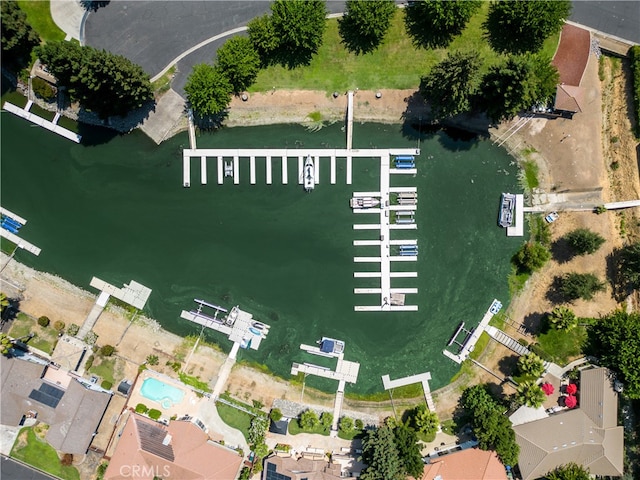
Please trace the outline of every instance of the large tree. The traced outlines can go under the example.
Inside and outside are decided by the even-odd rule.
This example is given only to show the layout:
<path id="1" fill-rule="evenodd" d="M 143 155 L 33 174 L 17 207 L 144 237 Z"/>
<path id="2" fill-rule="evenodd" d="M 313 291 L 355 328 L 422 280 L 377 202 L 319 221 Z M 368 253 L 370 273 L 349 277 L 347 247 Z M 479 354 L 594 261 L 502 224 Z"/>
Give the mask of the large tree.
<path id="1" fill-rule="evenodd" d="M 437 430 L 439 422 L 437 414 L 429 410 L 426 404 L 420 403 L 413 411 L 411 418 L 412 427 L 418 432 L 423 435 L 426 436 L 434 434 Z"/>
<path id="2" fill-rule="evenodd" d="M 640 312 L 629 313 L 619 310 L 605 316 L 588 329 L 588 349 L 590 353 L 600 358 L 601 364 L 619 373 L 618 377 L 624 384 L 624 395 L 632 399 L 640 399 Z"/>
<path id="3" fill-rule="evenodd" d="M 153 98 L 149 77 L 139 66 L 122 56 L 70 42 L 61 41 L 46 43 L 36 49 L 38 56 L 56 78 L 59 84 L 65 86 L 72 99 L 76 100 L 86 109 L 94 112 L 102 118 L 117 115 L 123 116 L 135 109 L 141 107 Z"/>
<path id="4" fill-rule="evenodd" d="M 477 100 L 478 107 L 485 111 L 490 119 L 495 122 L 511 118 L 520 112 L 528 109 L 533 105 L 539 103 L 545 103 L 554 95 L 559 76 L 556 68 L 545 57 L 529 55 L 510 55 L 497 64 L 490 67 L 488 71 L 482 79 Z"/>
<path id="5" fill-rule="evenodd" d="M 326 28 L 326 16 L 327 12 L 325 3 L 320 0 L 275 0 L 271 5 L 271 15 L 256 18 L 249 23 L 248 28 L 250 38 L 265 64 L 276 63 L 292 68 L 302 65 L 308 65 L 322 43 L 323 35 Z"/>
<path id="6" fill-rule="evenodd" d="M 592 478 L 588 470 L 582 466 L 575 463 L 569 463 L 561 466 L 546 474 L 544 478 L 547 480 L 589 480 Z"/>
<path id="7" fill-rule="evenodd" d="M 561 330 L 570 330 L 576 327 L 578 322 L 577 317 L 573 311 L 569 307 L 565 306 L 557 306 L 547 315 L 547 319 L 549 323 L 554 329 Z"/>
<path id="8" fill-rule="evenodd" d="M 598 279 L 594 274 L 586 273 L 585 274 L 572 272 L 560 278 L 560 293 L 569 301 L 576 300 L 580 298 L 586 300 L 591 300 L 597 292 L 603 291 L 605 288 L 605 284 Z"/>
<path id="9" fill-rule="evenodd" d="M 234 37 L 226 42 L 217 52 L 216 66 L 222 71 L 229 81 L 235 93 L 241 92 L 245 90 L 254 83 L 259 71 L 261 63 L 260 57 L 249 37 Z"/>
<path id="10" fill-rule="evenodd" d="M 490 4 L 489 13 L 484 26 L 487 31 L 489 42 L 494 49 L 500 52 L 522 53 L 527 52 L 536 52 L 541 49 L 545 39 L 551 35 L 560 31 L 564 22 L 569 16 L 571 9 L 571 2 L 567 0 L 538 0 L 534 1 L 522 0 L 500 0 Z"/>
<path id="11" fill-rule="evenodd" d="M 539 385 L 534 382 L 524 382 L 516 388 L 515 398 L 518 404 L 534 408 L 539 408 L 544 402 L 546 395 Z"/>
<path id="12" fill-rule="evenodd" d="M 405 474 L 415 478 L 421 478 L 424 467 L 417 436 L 415 430 L 402 423 L 393 429 L 394 437 L 394 442 L 396 446 L 401 466 Z"/>
<path id="13" fill-rule="evenodd" d="M 429 103 L 434 119 L 440 119 L 457 115 L 470 110 L 470 101 L 478 88 L 480 60 L 477 52 L 469 52 L 457 52 L 449 53 L 445 59 L 433 67 L 427 76 L 422 77 L 419 89 L 422 96 Z"/>
<path id="14" fill-rule="evenodd" d="M 26 62 L 33 48 L 39 44 L 39 37 L 27 21 L 26 14 L 21 10 L 16 2 L 3 0 L 1 3 L 1 41 L 3 56 L 3 60 L 11 59 L 19 64 Z"/>
<path id="15" fill-rule="evenodd" d="M 363 440 L 362 459 L 367 466 L 361 473 L 360 478 L 364 480 L 399 480 L 404 477 L 402 473 L 402 469 L 392 429 L 385 425 L 377 429 L 367 431 L 367 434 Z"/>
<path id="16" fill-rule="evenodd" d="M 451 0 L 447 1 L 435 0 L 419 0 L 410 3 L 405 9 L 405 22 L 406 28 L 415 45 L 424 48 L 442 48 L 447 47 L 454 37 L 462 32 L 469 20 L 481 5 L 482 1 L 470 0 Z"/>
<path id="17" fill-rule="evenodd" d="M 349 51 L 359 54 L 365 54 L 374 51 L 381 43 L 390 26 L 392 18 L 396 11 L 396 6 L 394 0 L 347 0 L 343 17 L 338 19 L 338 29 L 343 42 Z"/>
<path id="18" fill-rule="evenodd" d="M 595 253 L 605 241 L 603 237 L 597 233 L 585 228 L 580 228 L 572 231 L 565 235 L 565 239 L 573 251 L 578 255 L 583 255 Z"/>
<path id="19" fill-rule="evenodd" d="M 547 247 L 540 243 L 536 242 L 526 242 L 514 256 L 512 260 L 520 272 L 521 271 L 530 273 L 540 269 L 551 258 L 551 254 Z"/>
<path id="20" fill-rule="evenodd" d="M 232 91 L 232 87 L 227 78 L 220 70 L 208 64 L 203 63 L 194 66 L 184 88 L 189 102 L 196 113 L 202 116 L 214 116 L 223 112 L 228 106 L 231 100 Z"/>
<path id="21" fill-rule="evenodd" d="M 545 370 L 544 361 L 537 354 L 533 353 L 528 353 L 530 354 L 523 355 L 518 358 L 517 364 L 519 372 L 523 375 L 531 376 L 536 378 L 540 376 Z"/>
<path id="22" fill-rule="evenodd" d="M 633 290 L 640 288 L 640 242 L 638 242 L 626 246 L 621 249 L 618 262 L 618 270 L 620 279 L 626 289 Z"/>

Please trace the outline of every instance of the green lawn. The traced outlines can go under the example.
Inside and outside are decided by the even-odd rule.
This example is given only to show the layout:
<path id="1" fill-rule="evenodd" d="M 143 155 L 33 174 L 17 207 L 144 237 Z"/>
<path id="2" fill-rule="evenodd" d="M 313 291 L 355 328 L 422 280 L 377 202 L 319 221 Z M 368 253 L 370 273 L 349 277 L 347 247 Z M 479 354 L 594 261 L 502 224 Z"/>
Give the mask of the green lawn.
<path id="1" fill-rule="evenodd" d="M 111 382 L 112 385 L 115 384 L 115 366 L 116 358 L 103 358 L 98 365 L 92 366 L 88 371 L 99 376 L 104 380 Z"/>
<path id="2" fill-rule="evenodd" d="M 36 333 L 34 337 L 26 343 L 32 347 L 43 351 L 51 355 L 57 341 L 57 332 L 52 328 L 52 324 L 48 327 L 44 328 L 38 325 L 36 320 L 25 314 L 20 312 L 11 324 L 11 328 L 8 333 L 11 337 L 18 338 L 24 337 L 30 333 Z"/>
<path id="3" fill-rule="evenodd" d="M 446 56 L 447 49 L 416 49 L 406 33 L 404 25 L 404 12 L 398 9 L 382 45 L 374 52 L 364 55 L 356 55 L 348 52 L 340 41 L 336 19 L 328 20 L 323 44 L 308 66 L 290 69 L 280 66 L 272 66 L 261 71 L 250 91 L 269 91 L 274 87 L 278 89 L 303 89 L 324 91 L 329 94 L 335 91 L 342 93 L 348 89 L 400 89 L 417 88 L 420 82 L 420 78 L 428 73 L 432 67 Z M 482 26 L 488 12 L 489 2 L 485 2 L 460 36 L 453 41 L 449 47 L 449 51 L 475 49 L 483 60 L 481 72 L 485 72 L 490 65 L 497 62 L 500 55 L 493 51 L 484 37 Z M 551 58 L 555 51 L 560 34 L 551 37 L 544 44 L 543 53 Z"/>
<path id="4" fill-rule="evenodd" d="M 17 246 L 12 242 L 8 240 L 3 237 L 0 237 L 0 248 L 2 252 L 8 255 L 10 255 L 13 253 Z"/>
<path id="5" fill-rule="evenodd" d="M 49 41 L 64 40 L 66 35 L 54 22 L 51 16 L 50 9 L 50 0 L 18 0 L 18 5 L 26 13 L 28 22 L 44 41 Z"/>
<path id="6" fill-rule="evenodd" d="M 473 351 L 471 351 L 469 355 L 471 359 L 478 360 L 478 359 L 488 345 L 490 338 L 486 332 L 482 332 L 482 333 L 475 345 Z"/>
<path id="7" fill-rule="evenodd" d="M 248 434 L 252 418 L 250 415 L 242 411 L 222 403 L 216 403 L 217 410 L 222 420 L 228 425 L 241 431 L 248 443 L 249 440 Z"/>
<path id="8" fill-rule="evenodd" d="M 579 326 L 569 331 L 563 331 L 552 329 L 538 336 L 538 343 L 543 350 L 553 358 L 553 362 L 563 366 L 578 357 L 582 356 L 582 349 L 587 337 L 586 327 Z"/>
<path id="9" fill-rule="evenodd" d="M 329 436 L 330 430 L 330 426 L 325 427 L 319 424 L 313 429 L 309 430 L 300 428 L 299 424 L 298 424 L 297 420 L 293 420 L 289 422 L 288 433 L 292 435 L 296 435 L 302 433 L 318 434 L 320 435 Z"/>
<path id="10" fill-rule="evenodd" d="M 42 470 L 65 480 L 79 480 L 80 476 L 78 470 L 72 466 L 62 466 L 57 453 L 55 449 L 49 445 L 46 441 L 38 438 L 31 427 L 25 427 L 21 431 L 16 442 L 13 447 L 10 456 Z M 20 437 L 26 433 L 26 445 L 20 446 Z"/>

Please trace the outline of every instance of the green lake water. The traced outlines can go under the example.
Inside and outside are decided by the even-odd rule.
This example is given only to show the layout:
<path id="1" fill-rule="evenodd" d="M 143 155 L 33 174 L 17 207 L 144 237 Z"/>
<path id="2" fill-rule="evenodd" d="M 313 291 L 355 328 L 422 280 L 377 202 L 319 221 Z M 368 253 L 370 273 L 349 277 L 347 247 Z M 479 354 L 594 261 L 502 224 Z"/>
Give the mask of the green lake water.
<path id="1" fill-rule="evenodd" d="M 2 205 L 29 220 L 21 236 L 43 249 L 39 257 L 19 251 L 17 260 L 40 270 L 54 273 L 88 290 L 92 275 L 118 286 L 133 279 L 154 290 L 144 311 L 173 333 L 194 334 L 200 329 L 179 318 L 181 309 L 193 309 L 195 297 L 228 307 L 237 305 L 273 327 L 259 351 L 241 351 L 238 358 L 266 364 L 274 373 L 288 378 L 292 361 L 323 363 L 299 350 L 299 343 L 312 344 L 323 335 L 346 340 L 346 359 L 361 362 L 359 382 L 346 391 L 365 393 L 382 390 L 381 375 L 390 374 L 392 378 L 431 371 L 433 389 L 445 385 L 459 368 L 441 353 L 460 321 L 476 326 L 493 299 L 508 300 L 509 259 L 523 240 L 505 237 L 505 231 L 496 226 L 500 192 L 517 190 L 517 168 L 505 151 L 484 140 L 456 141 L 441 132 L 421 137 L 417 176 L 392 176 L 392 185 L 417 186 L 419 202 L 417 213 L 418 230 L 393 233 L 392 238 L 419 238 L 419 261 L 400 267 L 419 271 L 418 279 L 394 279 L 392 286 L 419 287 L 419 295 L 407 295 L 407 303 L 419 305 L 419 312 L 353 312 L 354 305 L 379 301 L 352 294 L 355 287 L 374 286 L 369 279 L 353 279 L 353 272 L 368 267 L 353 263 L 353 256 L 375 254 L 366 247 L 353 247 L 353 240 L 375 238 L 375 232 L 353 231 L 353 224 L 363 222 L 367 215 L 354 215 L 348 205 L 353 191 L 378 190 L 379 168 L 375 160 L 354 159 L 352 186 L 345 183 L 344 164 L 338 163 L 338 184 L 329 185 L 329 162 L 321 164 L 320 185 L 308 195 L 296 181 L 297 161 L 289 160 L 289 185 L 280 184 L 280 161 L 274 161 L 273 185 L 265 185 L 265 163 L 257 161 L 257 185 L 250 185 L 248 160 L 241 165 L 241 185 L 216 185 L 215 161 L 210 163 L 209 185 L 199 185 L 199 159 L 192 159 L 192 188 L 182 188 L 182 148 L 189 143 L 185 132 L 157 146 L 140 132 L 115 137 L 100 130 L 83 128 L 85 137 L 92 145 L 78 145 L 2 112 Z M 343 147 L 346 140 L 339 124 L 312 133 L 299 126 L 271 126 L 227 129 L 198 137 L 198 147 Z M 353 148 L 417 147 L 415 132 L 403 136 L 401 125 L 355 124 Z M 336 383 L 307 378 L 307 384 L 334 391 Z M 229 341 L 215 333 L 208 336 L 229 350 Z"/>

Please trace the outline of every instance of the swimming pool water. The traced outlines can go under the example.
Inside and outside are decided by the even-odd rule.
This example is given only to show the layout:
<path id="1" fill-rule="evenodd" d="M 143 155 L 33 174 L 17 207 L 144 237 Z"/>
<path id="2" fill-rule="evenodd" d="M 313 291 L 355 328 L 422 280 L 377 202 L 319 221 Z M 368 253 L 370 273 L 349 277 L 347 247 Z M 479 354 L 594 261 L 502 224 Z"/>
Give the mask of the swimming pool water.
<path id="1" fill-rule="evenodd" d="M 154 378 L 146 378 L 143 383 L 140 392 L 146 398 L 161 403 L 163 408 L 169 408 L 173 405 L 179 404 L 182 400 L 184 396 L 184 393 L 181 389 L 174 387 Z"/>

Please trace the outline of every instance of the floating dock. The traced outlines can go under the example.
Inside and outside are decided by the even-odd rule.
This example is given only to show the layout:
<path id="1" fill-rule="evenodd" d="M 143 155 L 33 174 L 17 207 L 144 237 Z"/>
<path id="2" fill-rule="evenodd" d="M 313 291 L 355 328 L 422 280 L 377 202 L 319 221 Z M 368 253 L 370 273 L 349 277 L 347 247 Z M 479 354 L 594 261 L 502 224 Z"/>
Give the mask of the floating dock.
<path id="1" fill-rule="evenodd" d="M 17 248 L 25 250 L 37 256 L 41 253 L 41 249 L 38 247 L 23 239 L 11 231 L 4 228 L 0 228 L 0 236 L 15 244 Z M 0 213 L 15 222 L 16 222 L 22 226 L 26 225 L 27 220 L 16 214 L 4 208 L 0 207 Z"/>
<path id="2" fill-rule="evenodd" d="M 385 390 L 388 390 L 399 387 L 418 383 L 422 384 L 426 405 L 432 413 L 436 411 L 428 382 L 431 380 L 431 376 L 430 372 L 425 372 L 425 373 L 409 376 L 394 380 L 391 380 L 389 375 L 382 376 L 383 385 Z"/>
<path id="3" fill-rule="evenodd" d="M 4 102 L 3 109 L 20 117 L 29 121 L 34 124 L 42 127 L 52 132 L 70 140 L 76 143 L 80 143 L 82 137 L 78 134 L 58 125 L 57 122 L 60 117 L 57 113 L 53 121 L 49 121 L 30 112 L 29 110 L 33 102 L 30 100 L 24 108 L 17 107 L 17 106 L 8 102 Z"/>
<path id="4" fill-rule="evenodd" d="M 524 194 L 515 194 L 515 225 L 506 228 L 506 235 L 510 237 L 515 236 L 524 236 Z"/>

